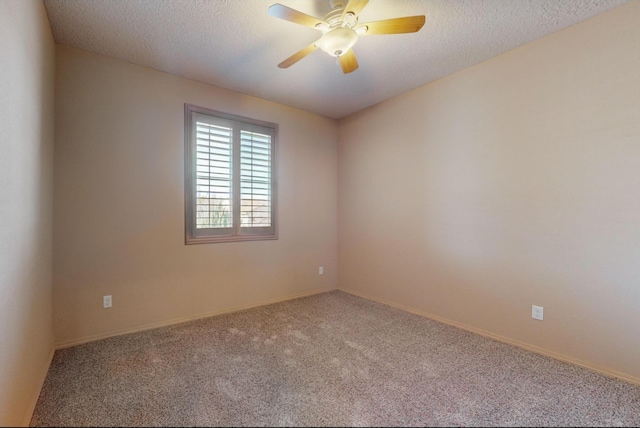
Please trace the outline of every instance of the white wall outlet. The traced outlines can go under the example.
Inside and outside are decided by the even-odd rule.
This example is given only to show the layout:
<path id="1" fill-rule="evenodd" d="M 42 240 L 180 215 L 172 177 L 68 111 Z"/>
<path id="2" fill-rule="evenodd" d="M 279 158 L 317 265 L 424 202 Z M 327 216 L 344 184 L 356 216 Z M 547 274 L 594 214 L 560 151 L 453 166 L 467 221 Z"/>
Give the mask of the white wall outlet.
<path id="1" fill-rule="evenodd" d="M 105 295 L 107 296 L 103 296 L 103 308 L 111 308 L 112 306 L 112 295 Z"/>
<path id="2" fill-rule="evenodd" d="M 538 320 L 542 321 L 544 316 L 544 308 L 540 306 L 532 305 L 532 318 Z"/>
<path id="3" fill-rule="evenodd" d="M 319 275 L 323 275 L 324 271 L 324 269 L 321 265 L 319 268 Z"/>

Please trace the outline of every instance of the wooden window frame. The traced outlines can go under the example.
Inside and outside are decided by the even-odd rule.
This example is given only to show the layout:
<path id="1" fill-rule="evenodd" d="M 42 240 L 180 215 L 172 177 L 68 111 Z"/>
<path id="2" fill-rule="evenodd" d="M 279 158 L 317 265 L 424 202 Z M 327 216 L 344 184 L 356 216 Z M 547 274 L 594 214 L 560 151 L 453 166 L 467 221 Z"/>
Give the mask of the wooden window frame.
<path id="1" fill-rule="evenodd" d="M 278 239 L 277 228 L 277 144 L 278 124 L 266 122 L 213 110 L 188 104 L 185 104 L 185 152 L 185 245 L 197 244 Z M 231 228 L 196 229 L 196 183 L 195 132 L 194 113 L 233 123 L 232 168 L 232 189 L 233 219 Z M 270 213 L 271 225 L 267 227 L 241 227 L 240 200 L 240 130 L 250 131 L 258 129 L 268 129 L 271 135 L 270 194 Z"/>

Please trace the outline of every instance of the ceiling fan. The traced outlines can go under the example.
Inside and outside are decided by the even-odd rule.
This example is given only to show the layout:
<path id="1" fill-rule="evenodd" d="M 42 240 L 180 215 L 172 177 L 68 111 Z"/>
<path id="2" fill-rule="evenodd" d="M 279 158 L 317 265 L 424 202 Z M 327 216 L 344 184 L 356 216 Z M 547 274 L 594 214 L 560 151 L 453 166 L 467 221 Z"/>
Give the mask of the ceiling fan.
<path id="1" fill-rule="evenodd" d="M 370 0 L 349 0 L 346 6 L 342 3 L 337 3 L 333 9 L 321 19 L 316 18 L 281 4 L 275 4 L 269 7 L 268 11 L 269 15 L 318 30 L 323 34 L 318 40 L 296 53 L 279 64 L 279 68 L 287 68 L 313 52 L 319 48 L 330 55 L 338 58 L 344 73 L 350 73 L 358 68 L 358 63 L 352 48 L 357 41 L 359 36 L 410 33 L 419 31 L 425 23 L 425 15 L 396 18 L 360 24 L 357 17 Z"/>

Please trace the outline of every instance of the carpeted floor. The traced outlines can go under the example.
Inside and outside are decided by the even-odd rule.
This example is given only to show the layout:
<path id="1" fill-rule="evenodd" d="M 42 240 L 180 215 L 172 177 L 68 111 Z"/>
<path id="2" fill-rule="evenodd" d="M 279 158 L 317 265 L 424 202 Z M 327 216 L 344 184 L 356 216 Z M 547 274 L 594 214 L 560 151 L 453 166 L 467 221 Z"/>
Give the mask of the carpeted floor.
<path id="1" fill-rule="evenodd" d="M 636 386 L 367 300 L 337 291 L 136 334 L 121 336 L 57 351 L 31 422 L 32 426 L 247 426 L 401 426 L 640 426 L 640 386 Z"/>

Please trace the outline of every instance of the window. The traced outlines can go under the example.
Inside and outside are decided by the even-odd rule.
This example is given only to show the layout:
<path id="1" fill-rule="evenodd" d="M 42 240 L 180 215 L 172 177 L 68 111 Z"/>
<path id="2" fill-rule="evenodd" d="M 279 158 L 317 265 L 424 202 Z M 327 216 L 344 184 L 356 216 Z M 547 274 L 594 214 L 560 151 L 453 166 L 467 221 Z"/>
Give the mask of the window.
<path id="1" fill-rule="evenodd" d="M 185 162 L 186 244 L 271 239 L 277 239 L 275 215 L 276 209 L 275 152 L 275 141 L 277 125 L 217 112 L 185 104 Z"/>

